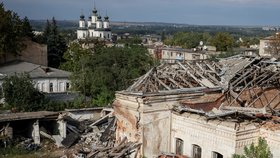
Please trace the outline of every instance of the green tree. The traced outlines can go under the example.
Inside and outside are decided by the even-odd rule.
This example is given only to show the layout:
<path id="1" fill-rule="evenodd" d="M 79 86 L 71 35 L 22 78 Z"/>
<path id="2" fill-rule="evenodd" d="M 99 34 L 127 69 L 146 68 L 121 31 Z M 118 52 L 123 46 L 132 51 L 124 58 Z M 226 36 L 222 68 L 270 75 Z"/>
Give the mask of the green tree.
<path id="1" fill-rule="evenodd" d="M 210 42 L 212 46 L 213 44 L 217 49 L 217 51 L 227 51 L 232 48 L 233 44 L 234 44 L 234 40 L 232 36 L 228 33 L 220 32 L 218 33 L 212 38 Z"/>
<path id="2" fill-rule="evenodd" d="M 15 13 L 9 10 L 6 11 L 4 7 L 3 3 L 0 3 L 0 49 L 0 53 L 2 56 L 2 58 L 5 53 L 11 53 L 15 55 L 19 54 L 24 48 L 25 46 L 23 43 L 23 37 L 22 22 L 18 15 Z"/>
<path id="3" fill-rule="evenodd" d="M 93 100 L 93 104 L 99 106 L 106 105 L 111 102 L 114 98 L 115 91 L 125 89 L 132 83 L 134 79 L 144 74 L 153 64 L 154 60 L 150 57 L 146 48 L 142 46 L 136 45 L 128 45 L 123 48 L 117 47 L 106 47 L 102 45 L 97 45 L 92 49 L 85 49 L 81 48 L 79 44 L 72 43 L 67 51 L 64 55 L 66 62 L 62 64 L 62 68 L 73 72 L 71 78 L 72 89 L 79 91 L 87 96 L 90 96 Z"/>
<path id="4" fill-rule="evenodd" d="M 60 67 L 59 66 L 63 61 L 63 55 L 67 48 L 66 42 L 62 35 L 60 33 L 57 26 L 55 18 L 53 16 L 51 24 L 47 19 L 47 23 L 43 33 L 43 41 L 48 47 L 47 46 L 48 56 L 48 66 L 56 68 Z"/>
<path id="5" fill-rule="evenodd" d="M 166 39 L 165 31 L 162 31 L 161 34 L 161 41 L 165 41 Z"/>
<path id="6" fill-rule="evenodd" d="M 14 109 L 17 111 L 34 111 L 42 109 L 42 107 L 44 100 L 44 95 L 41 93 L 35 88 L 34 89 L 34 84 L 30 78 L 27 74 L 15 74 L 14 76 L 10 76 L 5 78 L 3 83 L 2 86 L 2 93 L 6 103 L 8 104 L 10 108 Z"/>
<path id="7" fill-rule="evenodd" d="M 233 158 L 272 158 L 272 155 L 268 145 L 265 139 L 264 138 L 260 138 L 258 139 L 258 143 L 256 146 L 253 142 L 249 147 L 244 147 L 244 155 L 239 155 L 235 154 L 234 153 Z"/>
<path id="8" fill-rule="evenodd" d="M 181 46 L 184 48 L 194 48 L 198 46 L 200 42 L 200 41 L 204 41 L 204 43 L 208 43 L 208 39 L 209 40 L 211 36 L 207 33 L 188 32 L 187 32 L 179 32 L 175 33 L 172 39 L 168 39 L 164 40 L 164 42 L 166 45 L 170 45 Z"/>
<path id="9" fill-rule="evenodd" d="M 121 39 L 117 40 L 117 43 L 119 43 L 127 45 L 141 44 L 142 41 L 140 37 L 136 36 L 134 36 L 134 37 L 126 39 Z"/>
<path id="10" fill-rule="evenodd" d="M 28 37 L 32 39 L 34 36 L 33 31 L 32 33 L 33 30 L 31 25 L 30 24 L 29 19 L 25 16 L 22 23 L 22 30 L 23 36 Z"/>

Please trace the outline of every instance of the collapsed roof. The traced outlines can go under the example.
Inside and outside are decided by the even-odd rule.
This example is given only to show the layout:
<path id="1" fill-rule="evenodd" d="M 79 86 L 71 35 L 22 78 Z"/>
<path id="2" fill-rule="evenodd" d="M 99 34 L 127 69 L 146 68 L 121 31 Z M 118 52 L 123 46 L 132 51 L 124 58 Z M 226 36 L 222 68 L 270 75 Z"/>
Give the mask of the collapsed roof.
<path id="1" fill-rule="evenodd" d="M 203 89 L 213 90 L 222 95 L 210 96 L 204 96 L 208 101 L 197 103 L 198 98 L 191 99 L 187 102 L 183 102 L 182 104 L 193 109 L 199 110 L 203 109 L 208 111 L 215 107 L 220 109 L 234 111 L 242 111 L 246 112 L 251 111 L 258 113 L 263 109 L 267 112 L 276 113 L 280 110 L 280 87 L 279 83 L 280 79 L 280 62 L 276 62 L 271 59 L 255 57 L 247 57 L 239 55 L 221 60 L 220 62 L 202 61 L 192 61 L 183 63 L 177 62 L 174 64 L 163 64 L 152 69 L 144 75 L 139 78 L 136 82 L 123 92 L 133 94 L 137 93 L 142 95 L 149 94 L 167 94 L 167 92 L 184 93 L 184 92 L 189 93 L 196 92 Z M 214 103 L 209 103 L 209 97 Z"/>
<path id="2" fill-rule="evenodd" d="M 154 93 L 158 93 L 166 91 L 200 87 L 212 88 L 216 88 L 221 86 L 219 74 L 221 72 L 221 68 L 218 64 L 214 62 L 200 61 L 195 61 L 191 63 L 183 63 L 177 62 L 174 64 L 163 64 L 157 67 L 153 68 L 148 72 L 144 75 L 140 77 L 137 81 L 126 90 L 124 91 L 129 92 Z"/>

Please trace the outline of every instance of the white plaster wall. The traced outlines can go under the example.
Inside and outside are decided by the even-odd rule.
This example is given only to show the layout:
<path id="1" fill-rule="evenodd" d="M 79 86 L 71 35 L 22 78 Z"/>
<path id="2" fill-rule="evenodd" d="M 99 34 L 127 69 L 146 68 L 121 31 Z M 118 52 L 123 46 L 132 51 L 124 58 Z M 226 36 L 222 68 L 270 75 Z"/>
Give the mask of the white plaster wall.
<path id="1" fill-rule="evenodd" d="M 222 154 L 226 158 L 232 158 L 233 153 L 244 154 L 244 147 L 249 145 L 253 142 L 257 142 L 258 138 L 262 137 L 266 138 L 274 158 L 280 158 L 280 130 L 273 131 L 262 128 L 258 125 L 248 121 L 238 124 L 230 121 L 206 120 L 205 117 L 200 115 L 187 113 L 179 114 L 173 113 L 169 110 L 172 106 L 177 104 L 179 100 L 174 100 L 171 98 L 176 98 L 176 95 L 172 96 L 160 96 L 141 98 L 134 96 L 117 95 L 116 99 L 118 103 L 118 107 L 114 109 L 119 122 L 116 134 L 117 138 L 128 137 L 128 141 L 137 141 L 142 143 L 141 153 L 145 156 L 151 158 L 155 157 L 162 152 L 175 153 L 175 141 L 177 137 L 184 141 L 183 150 L 183 154 L 192 157 L 193 144 L 198 145 L 202 148 L 202 158 L 212 158 L 213 151 Z M 137 121 L 140 126 L 136 128 Z"/>
<path id="2" fill-rule="evenodd" d="M 89 24 L 87 24 L 89 28 L 90 26 L 91 28 L 91 21 L 86 22 Z"/>
<path id="3" fill-rule="evenodd" d="M 85 20 L 80 20 L 79 22 L 79 26 L 80 28 L 84 28 L 85 26 Z"/>
<path id="4" fill-rule="evenodd" d="M 105 21 L 103 23 L 104 28 L 109 28 L 110 26 L 109 27 L 109 22 Z"/>
<path id="5" fill-rule="evenodd" d="M 266 48 L 267 50 L 267 46 L 269 46 L 268 42 L 269 44 L 269 40 L 260 40 L 259 53 L 260 56 L 271 56 L 270 53 L 265 50 Z"/>
<path id="6" fill-rule="evenodd" d="M 93 15 L 92 16 L 92 24 L 95 24 L 97 20 L 97 16 Z"/>
<path id="7" fill-rule="evenodd" d="M 103 26 L 103 22 L 101 21 L 97 21 L 96 24 L 96 28 L 102 28 Z"/>
<path id="8" fill-rule="evenodd" d="M 95 31 L 93 29 L 89 29 L 89 37 L 94 37 L 95 35 Z"/>
<path id="9" fill-rule="evenodd" d="M 247 123 L 247 124 L 242 126 L 242 129 L 241 127 L 237 127 L 239 128 L 236 135 L 236 149 L 235 153 L 239 154 L 243 154 L 244 152 L 244 147 L 247 146 L 252 145 L 250 144 L 255 143 L 257 142 L 259 137 L 260 137 L 260 132 L 259 127 L 256 126 L 252 123 Z"/>
<path id="10" fill-rule="evenodd" d="M 158 155 L 163 152 L 165 153 L 170 151 L 170 120 L 171 112 L 169 111 L 158 111 L 160 112 L 145 113 L 142 115 L 143 119 L 141 119 L 141 128 L 143 131 L 142 135 L 143 149 L 144 156 L 151 158 L 157 158 Z"/>
<path id="11" fill-rule="evenodd" d="M 185 60 L 193 60 L 193 57 L 191 53 L 186 53 L 188 52 L 184 53 L 185 55 Z"/>
<path id="12" fill-rule="evenodd" d="M 58 92 L 67 92 L 66 87 L 66 83 L 69 83 L 70 85 L 70 80 L 65 78 L 50 78 L 52 79 L 46 78 L 42 78 L 40 79 L 34 79 L 33 81 L 35 82 L 35 86 L 38 90 L 43 92 L 50 93 L 49 88 L 50 87 L 50 83 L 53 83 L 53 92 L 57 93 Z"/>
<path id="13" fill-rule="evenodd" d="M 141 153 L 145 156 L 150 158 L 154 158 L 158 156 L 162 152 L 170 152 L 170 135 L 171 113 L 170 108 L 179 101 L 178 98 L 174 100 L 177 96 L 162 96 L 148 97 L 143 100 L 149 100 L 149 102 L 143 101 L 142 97 L 133 96 L 117 95 L 116 100 L 114 103 L 114 108 L 115 114 L 119 122 L 118 127 L 116 133 L 117 140 L 126 136 L 129 141 L 137 141 L 142 143 Z M 138 123 L 138 128 L 136 127 Z"/>
<path id="14" fill-rule="evenodd" d="M 270 150 L 273 156 L 273 158 L 280 158 L 280 130 L 276 130 L 274 131 L 263 128 L 261 128 L 260 131 L 261 136 L 266 139 L 267 142 L 269 147 L 270 147 Z"/>
<path id="15" fill-rule="evenodd" d="M 86 30 L 77 30 L 77 38 L 80 39 L 85 39 L 88 35 L 88 31 Z"/>
<path id="16" fill-rule="evenodd" d="M 108 31 L 104 33 L 105 38 L 107 39 L 111 39 L 112 37 L 111 32 L 108 32 Z"/>
<path id="17" fill-rule="evenodd" d="M 213 121 L 207 122 L 198 115 L 189 114 L 189 116 L 183 116 L 172 114 L 172 118 L 171 143 L 171 152 L 175 152 L 175 146 L 176 146 L 175 142 L 176 138 L 180 138 L 184 141 L 183 148 L 183 154 L 192 157 L 192 144 L 199 145 L 202 149 L 202 158 L 212 158 L 212 151 L 217 152 L 221 154 L 226 158 L 231 158 L 235 151 L 235 133 L 234 126 L 231 124 L 226 125 L 222 122 Z"/>

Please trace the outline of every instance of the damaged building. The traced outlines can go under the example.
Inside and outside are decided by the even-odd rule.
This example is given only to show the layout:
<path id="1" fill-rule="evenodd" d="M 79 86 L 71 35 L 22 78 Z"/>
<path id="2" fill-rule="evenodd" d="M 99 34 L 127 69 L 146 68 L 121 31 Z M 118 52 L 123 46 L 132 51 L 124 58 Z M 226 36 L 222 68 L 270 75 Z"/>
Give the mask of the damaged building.
<path id="1" fill-rule="evenodd" d="M 129 141 L 142 143 L 141 149 L 134 153 L 136 157 L 157 157 L 162 154 L 173 153 L 180 156 L 198 158 L 231 158 L 234 153 L 242 154 L 245 146 L 257 141 L 259 137 L 264 137 L 266 140 L 274 157 L 280 157 L 280 136 L 279 132 L 280 122 L 279 114 L 280 106 L 280 93 L 279 84 L 280 74 L 279 63 L 271 60 L 272 59 L 239 56 L 235 56 L 218 62 L 202 61 L 195 61 L 184 63 L 177 62 L 173 64 L 163 64 L 152 69 L 144 75 L 137 79 L 137 81 L 126 90 L 116 92 L 116 99 L 113 104 L 114 112 L 117 119 L 116 136 L 116 142 L 119 142 L 125 138 Z"/>

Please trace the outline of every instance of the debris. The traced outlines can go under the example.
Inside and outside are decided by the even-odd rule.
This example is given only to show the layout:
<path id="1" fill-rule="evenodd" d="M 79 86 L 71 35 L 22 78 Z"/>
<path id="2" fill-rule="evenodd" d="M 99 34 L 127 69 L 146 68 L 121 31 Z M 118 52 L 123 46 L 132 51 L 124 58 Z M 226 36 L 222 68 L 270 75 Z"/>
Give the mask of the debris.
<path id="1" fill-rule="evenodd" d="M 61 142 L 66 148 L 70 148 L 78 139 L 80 136 L 78 134 L 74 133 L 71 133 L 67 135 L 65 139 Z"/>
<path id="2" fill-rule="evenodd" d="M 63 147 L 62 143 L 63 139 L 60 135 L 52 135 L 52 138 L 55 140 L 57 147 Z"/>
<path id="3" fill-rule="evenodd" d="M 49 140 L 55 141 L 53 137 L 45 132 L 41 131 L 40 130 L 40 135 L 41 135 L 46 138 L 51 139 Z"/>

